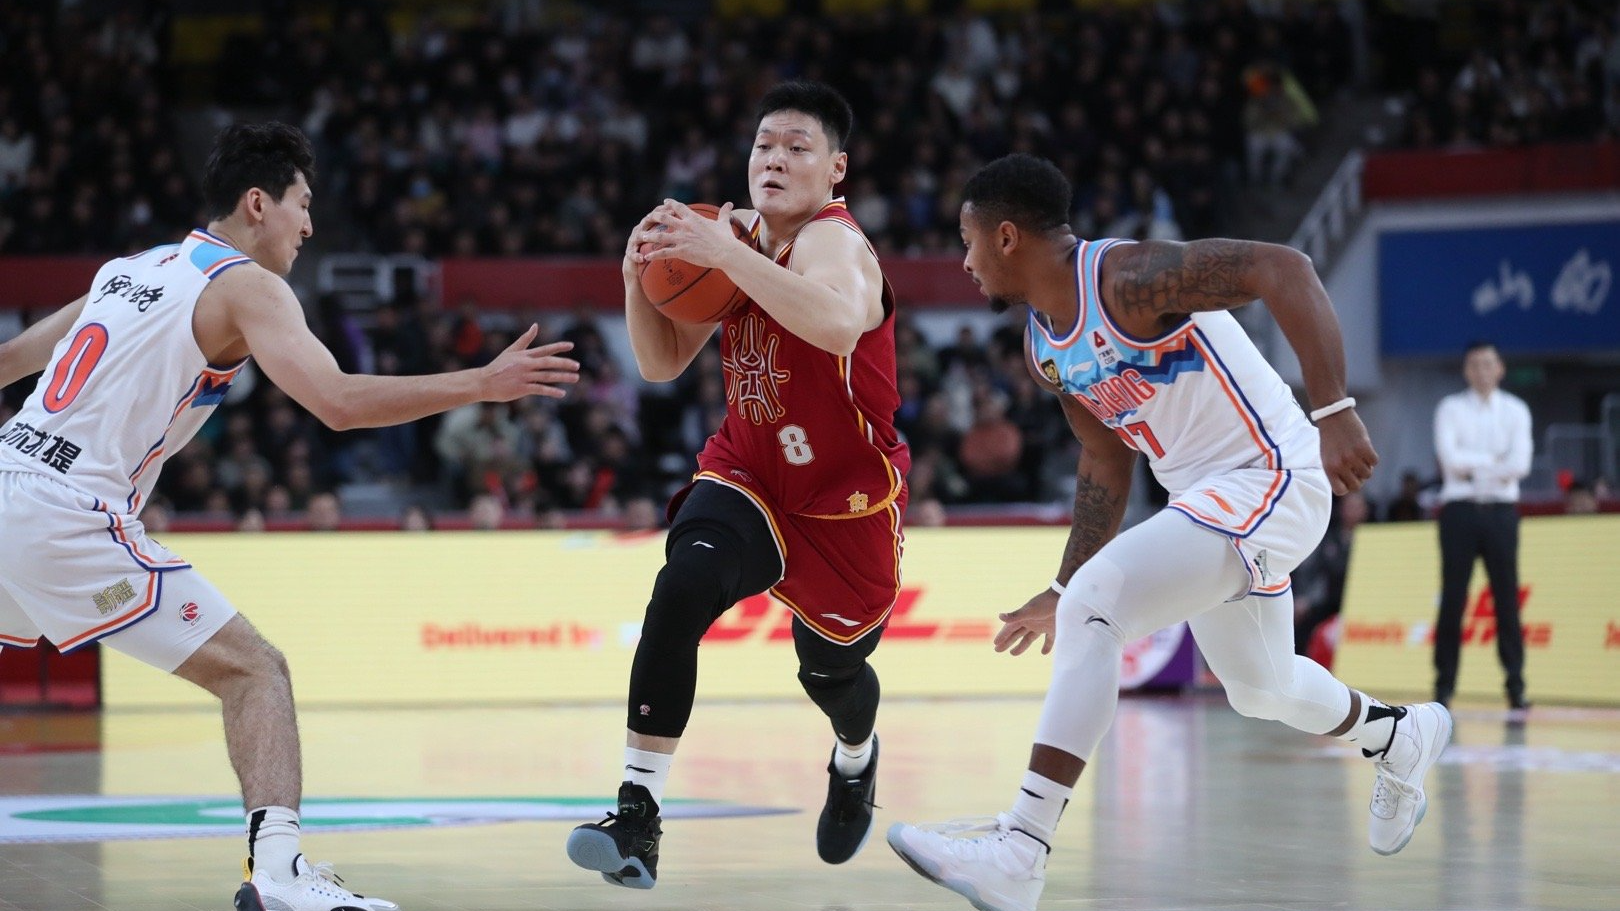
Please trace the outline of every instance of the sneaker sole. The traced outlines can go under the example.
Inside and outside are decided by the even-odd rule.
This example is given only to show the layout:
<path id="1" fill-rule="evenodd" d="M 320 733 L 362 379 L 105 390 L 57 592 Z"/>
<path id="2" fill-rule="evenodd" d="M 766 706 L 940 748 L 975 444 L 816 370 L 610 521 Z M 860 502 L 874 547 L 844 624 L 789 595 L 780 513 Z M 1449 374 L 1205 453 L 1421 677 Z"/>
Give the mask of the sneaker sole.
<path id="1" fill-rule="evenodd" d="M 821 853 L 818 844 L 818 856 L 825 862 L 833 865 L 845 863 L 859 854 L 869 840 L 875 827 L 875 817 L 869 823 L 861 839 L 852 852 L 846 856 L 838 859 L 832 859 Z"/>
<path id="2" fill-rule="evenodd" d="M 1424 781 L 1428 772 L 1438 761 L 1450 742 L 1454 726 L 1453 719 L 1448 710 L 1443 710 L 1444 724 L 1437 730 L 1438 736 L 1431 738 L 1430 745 L 1432 751 L 1429 763 L 1423 769 L 1418 781 Z M 1373 851 L 1382 856 L 1390 856 L 1397 853 L 1406 847 L 1414 835 L 1417 827 L 1422 822 L 1426 815 L 1428 800 L 1426 790 L 1414 818 L 1413 823 L 1399 843 L 1389 850 L 1382 850 L 1376 846 L 1372 846 Z"/>
<path id="3" fill-rule="evenodd" d="M 265 907 L 261 896 L 256 887 L 250 882 L 243 882 L 233 900 L 233 908 L 237 911 L 264 911 Z M 373 911 L 369 906 L 342 905 L 333 907 L 330 911 Z"/>
<path id="4" fill-rule="evenodd" d="M 600 873 L 606 882 L 629 888 L 644 890 L 653 888 L 656 882 L 640 859 L 621 855 L 613 838 L 607 834 L 586 829 L 572 831 L 566 843 L 567 855 L 577 866 Z"/>
<path id="5" fill-rule="evenodd" d="M 899 832 L 904 825 L 896 822 L 887 832 L 886 839 L 892 850 L 914 871 L 924 878 L 965 898 L 979 911 L 1019 911 L 1003 906 L 992 904 L 981 897 L 974 886 L 963 881 L 944 878 L 923 859 L 911 856 L 904 849 L 899 838 Z"/>

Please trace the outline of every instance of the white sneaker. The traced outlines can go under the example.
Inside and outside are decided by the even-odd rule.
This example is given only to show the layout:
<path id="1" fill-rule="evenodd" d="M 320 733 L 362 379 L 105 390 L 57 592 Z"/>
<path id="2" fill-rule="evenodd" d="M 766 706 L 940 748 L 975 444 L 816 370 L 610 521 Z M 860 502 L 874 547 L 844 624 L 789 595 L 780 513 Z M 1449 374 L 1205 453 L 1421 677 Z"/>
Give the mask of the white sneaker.
<path id="1" fill-rule="evenodd" d="M 234 902 L 235 911 L 399 911 L 399 906 L 389 901 L 357 895 L 344 889 L 329 863 L 311 865 L 301 853 L 294 859 L 293 866 L 296 877 L 290 883 L 278 883 L 262 871 L 256 871 L 241 885 Z"/>
<path id="2" fill-rule="evenodd" d="M 967 898 L 979 911 L 1034 911 L 1044 884 L 1044 870 L 1050 849 L 1044 842 L 1013 826 L 1011 816 L 1002 813 L 993 819 L 962 820 L 920 827 L 896 823 L 886 832 L 889 845 L 909 866 L 924 877 Z"/>
<path id="3" fill-rule="evenodd" d="M 1377 775 L 1370 806 L 1369 842 L 1373 850 L 1380 855 L 1391 855 L 1405 847 L 1426 813 L 1427 799 L 1423 786 L 1426 773 L 1439 758 L 1450 741 L 1453 725 L 1449 711 L 1439 702 L 1409 705 L 1406 715 L 1395 722 L 1392 740 L 1383 757 L 1375 762 Z"/>

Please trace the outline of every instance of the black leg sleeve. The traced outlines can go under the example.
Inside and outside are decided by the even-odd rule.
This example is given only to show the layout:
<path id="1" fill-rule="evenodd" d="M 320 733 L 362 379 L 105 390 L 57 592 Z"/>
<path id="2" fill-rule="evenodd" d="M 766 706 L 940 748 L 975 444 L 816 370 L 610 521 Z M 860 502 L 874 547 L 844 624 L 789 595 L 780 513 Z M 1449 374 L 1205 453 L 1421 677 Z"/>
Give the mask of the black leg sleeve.
<path id="1" fill-rule="evenodd" d="M 627 727 L 638 734 L 679 738 L 689 720 L 695 695 L 699 641 L 715 619 L 742 598 L 764 591 L 781 577 L 782 565 L 770 527 L 754 504 L 743 495 L 721 485 L 700 482 L 682 505 L 666 540 L 666 563 L 656 578 L 630 674 Z"/>
<path id="2" fill-rule="evenodd" d="M 876 628 L 856 642 L 845 645 L 828 641 L 795 617 L 793 624 L 794 641 L 800 664 L 798 678 L 810 698 L 830 720 L 835 734 L 842 741 L 853 744 L 865 741 L 873 733 L 881 692 L 878 677 L 866 659 L 875 649 L 883 631 Z"/>

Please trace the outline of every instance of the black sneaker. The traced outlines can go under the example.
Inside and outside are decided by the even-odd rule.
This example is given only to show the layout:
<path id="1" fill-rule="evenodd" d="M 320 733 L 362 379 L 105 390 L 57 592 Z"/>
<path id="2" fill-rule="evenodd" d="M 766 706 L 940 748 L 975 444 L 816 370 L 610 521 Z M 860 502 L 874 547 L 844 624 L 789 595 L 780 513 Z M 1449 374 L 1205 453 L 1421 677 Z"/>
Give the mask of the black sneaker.
<path id="1" fill-rule="evenodd" d="M 861 774 L 853 778 L 846 778 L 837 771 L 835 763 L 830 762 L 828 768 L 830 778 L 827 798 L 817 826 L 817 850 L 821 859 L 831 865 L 848 861 L 860 851 L 872 830 L 876 773 L 878 762 L 878 743 L 874 734 L 872 751 L 868 764 Z"/>
<path id="2" fill-rule="evenodd" d="M 651 889 L 655 886 L 661 827 L 658 805 L 645 787 L 626 781 L 621 784 L 618 796 L 618 813 L 608 813 L 603 822 L 580 825 L 570 832 L 566 847 L 569 858 L 580 867 L 600 872 L 607 882 L 635 889 Z"/>

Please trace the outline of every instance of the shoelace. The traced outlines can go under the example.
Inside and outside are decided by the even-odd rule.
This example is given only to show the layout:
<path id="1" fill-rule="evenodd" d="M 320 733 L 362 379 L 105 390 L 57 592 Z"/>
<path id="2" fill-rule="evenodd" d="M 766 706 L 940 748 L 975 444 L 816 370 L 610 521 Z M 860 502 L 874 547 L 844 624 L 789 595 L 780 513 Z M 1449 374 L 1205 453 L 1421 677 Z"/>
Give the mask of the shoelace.
<path id="1" fill-rule="evenodd" d="M 853 800 L 849 799 L 863 793 L 862 783 L 859 778 L 843 779 L 846 786 L 841 792 L 834 813 L 840 822 L 863 806 L 872 809 L 881 809 L 870 796 L 860 796 Z"/>
<path id="2" fill-rule="evenodd" d="M 309 873 L 315 876 L 326 880 L 336 885 L 342 885 L 344 881 L 335 872 L 333 864 L 329 862 L 320 862 L 312 865 Z"/>
<path id="3" fill-rule="evenodd" d="M 1417 801 L 1419 793 L 1419 789 L 1399 779 L 1384 769 L 1380 762 L 1372 800 L 1372 808 L 1379 818 L 1388 819 L 1394 817 L 1399 799 L 1404 798 Z"/>
<path id="4" fill-rule="evenodd" d="M 944 822 L 918 825 L 919 829 L 948 837 L 958 837 L 975 832 L 992 832 L 1000 829 L 999 818 L 992 816 L 959 817 Z"/>

